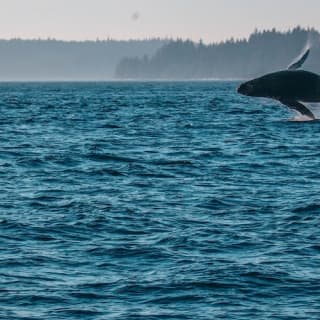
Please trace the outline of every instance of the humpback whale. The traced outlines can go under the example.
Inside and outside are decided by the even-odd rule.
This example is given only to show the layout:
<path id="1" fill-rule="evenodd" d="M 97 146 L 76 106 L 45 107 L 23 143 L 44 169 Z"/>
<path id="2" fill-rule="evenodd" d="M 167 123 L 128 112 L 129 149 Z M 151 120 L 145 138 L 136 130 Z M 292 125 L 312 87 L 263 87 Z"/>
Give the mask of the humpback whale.
<path id="1" fill-rule="evenodd" d="M 285 70 L 280 71 L 268 74 L 241 84 L 238 89 L 238 93 L 248 96 L 255 97 L 264 97 L 273 99 L 278 101 L 289 108 L 299 112 L 299 113 L 312 119 L 316 119 L 314 115 L 303 103 L 311 103 L 320 102 L 320 76 L 311 72 L 303 70 L 299 70 L 308 57 L 311 49 L 308 49 L 299 60 L 293 63 Z"/>

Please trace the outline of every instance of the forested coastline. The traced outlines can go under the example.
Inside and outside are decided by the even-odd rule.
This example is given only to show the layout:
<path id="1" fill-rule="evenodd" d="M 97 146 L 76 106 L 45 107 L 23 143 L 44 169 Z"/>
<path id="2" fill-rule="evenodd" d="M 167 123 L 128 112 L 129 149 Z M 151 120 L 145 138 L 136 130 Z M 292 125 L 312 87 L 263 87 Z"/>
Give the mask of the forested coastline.
<path id="1" fill-rule="evenodd" d="M 286 32 L 280 32 L 274 29 L 270 30 L 260 31 L 256 30 L 248 39 L 230 39 L 224 42 L 219 43 L 205 44 L 201 41 L 197 43 L 189 40 L 183 40 L 179 39 L 166 43 L 153 54 L 148 56 L 147 52 L 143 57 L 133 56 L 126 57 L 121 60 L 116 69 L 116 78 L 121 79 L 174 79 L 178 80 L 193 79 L 243 79 L 253 77 L 268 72 L 285 68 L 294 58 L 298 56 L 307 45 L 312 45 L 312 51 L 310 57 L 305 65 L 305 68 L 320 72 L 320 35 L 318 31 L 314 29 L 305 29 L 297 27 Z"/>

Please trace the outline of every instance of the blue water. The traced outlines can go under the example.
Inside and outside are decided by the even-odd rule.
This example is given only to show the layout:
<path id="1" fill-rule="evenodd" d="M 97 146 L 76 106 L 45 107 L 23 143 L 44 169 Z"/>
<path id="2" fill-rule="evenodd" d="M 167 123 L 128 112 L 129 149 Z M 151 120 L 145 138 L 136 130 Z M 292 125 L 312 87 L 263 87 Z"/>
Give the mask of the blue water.
<path id="1" fill-rule="evenodd" d="M 292 122 L 292 114 L 272 101 L 251 99 L 235 94 L 236 83 L 203 82 L 186 83 L 98 83 L 0 84 L 0 93 L 0 319 L 7 319 L 320 319 L 320 122 Z"/>

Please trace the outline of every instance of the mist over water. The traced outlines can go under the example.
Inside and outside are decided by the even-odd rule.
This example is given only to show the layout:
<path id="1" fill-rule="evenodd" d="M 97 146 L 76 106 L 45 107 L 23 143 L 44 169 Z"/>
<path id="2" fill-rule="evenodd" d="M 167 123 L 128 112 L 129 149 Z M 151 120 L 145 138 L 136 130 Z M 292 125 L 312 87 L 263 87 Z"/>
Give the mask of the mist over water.
<path id="1" fill-rule="evenodd" d="M 0 166 L 1 184 L 0 203 L 1 253 L 0 276 L 0 318 L 9 319 L 270 319 L 318 319 L 320 300 L 320 262 L 319 209 L 320 173 L 319 168 L 320 122 L 291 122 L 294 115 L 278 104 L 268 100 L 251 99 L 237 95 L 235 82 L 123 83 L 62 83 L 0 84 L 0 91 Z"/>

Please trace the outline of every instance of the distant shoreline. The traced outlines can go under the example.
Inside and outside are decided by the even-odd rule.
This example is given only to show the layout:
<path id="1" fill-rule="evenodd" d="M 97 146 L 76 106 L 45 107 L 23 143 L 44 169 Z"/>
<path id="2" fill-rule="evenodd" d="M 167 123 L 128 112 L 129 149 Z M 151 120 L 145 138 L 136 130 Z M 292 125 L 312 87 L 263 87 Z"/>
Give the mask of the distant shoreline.
<path id="1" fill-rule="evenodd" d="M 163 38 L 153 38 L 142 40 L 135 39 L 129 40 L 117 40 L 110 38 L 102 40 L 74 41 L 68 41 L 52 39 L 0 39 L 0 82 L 76 82 L 153 81 L 157 82 L 198 81 L 238 81 L 256 77 L 262 74 L 286 68 L 291 61 L 300 54 L 306 44 L 312 44 L 310 59 L 306 63 L 306 70 L 320 73 L 320 33 L 314 29 L 304 29 L 297 27 L 287 32 L 283 32 L 272 29 L 268 31 L 255 31 L 246 39 L 230 39 L 223 42 L 207 44 L 201 41 L 195 42 L 190 40 Z"/>

